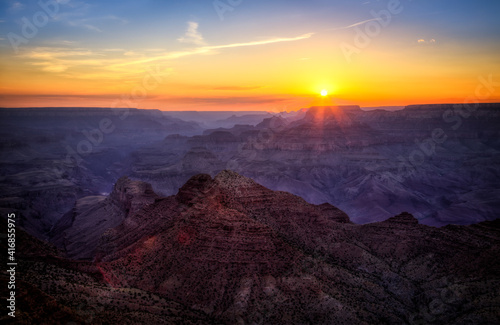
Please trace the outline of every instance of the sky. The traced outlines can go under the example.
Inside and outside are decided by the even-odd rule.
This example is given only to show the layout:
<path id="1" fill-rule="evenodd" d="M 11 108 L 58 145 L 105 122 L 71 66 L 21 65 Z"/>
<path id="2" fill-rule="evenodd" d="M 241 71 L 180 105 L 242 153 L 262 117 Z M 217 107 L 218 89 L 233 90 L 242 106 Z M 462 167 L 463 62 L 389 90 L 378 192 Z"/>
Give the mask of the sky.
<path id="1" fill-rule="evenodd" d="M 461 103 L 469 101 L 500 102 L 500 1 L 430 0 L 285 0 L 145 0 L 141 1 L 41 0 L 3 0 L 0 5 L 0 107 L 132 107 L 167 110 L 240 110 L 289 111 L 320 104 L 354 104 L 364 107 L 436 103 Z M 322 90 L 327 90 L 328 96 L 320 96 Z"/>

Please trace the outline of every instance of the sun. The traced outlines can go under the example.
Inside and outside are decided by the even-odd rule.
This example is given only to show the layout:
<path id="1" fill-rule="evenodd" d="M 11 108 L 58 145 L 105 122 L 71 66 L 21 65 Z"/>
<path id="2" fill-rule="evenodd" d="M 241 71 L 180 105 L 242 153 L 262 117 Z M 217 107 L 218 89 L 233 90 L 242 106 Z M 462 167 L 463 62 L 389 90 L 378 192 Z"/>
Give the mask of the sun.
<path id="1" fill-rule="evenodd" d="M 328 95 L 328 91 L 325 89 L 324 88 L 321 92 L 321 96 L 323 96 L 323 97 Z"/>

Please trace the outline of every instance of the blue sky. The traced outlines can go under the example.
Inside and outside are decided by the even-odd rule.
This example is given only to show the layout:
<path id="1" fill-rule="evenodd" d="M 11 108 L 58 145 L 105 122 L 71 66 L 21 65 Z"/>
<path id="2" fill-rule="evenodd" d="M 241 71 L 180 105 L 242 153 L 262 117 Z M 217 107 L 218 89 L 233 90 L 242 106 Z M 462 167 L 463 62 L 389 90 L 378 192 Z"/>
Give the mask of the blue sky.
<path id="1" fill-rule="evenodd" d="M 52 40 L 56 41 L 64 38 L 68 40 L 123 45 L 132 40 L 139 42 L 142 37 L 152 43 L 167 42 L 175 38 L 185 27 L 185 22 L 193 20 L 204 26 L 207 36 L 215 41 L 226 39 L 236 33 L 274 34 L 299 31 L 320 33 L 331 28 L 341 27 L 371 18 L 370 10 L 380 10 L 386 7 L 388 1 L 352 1 L 344 0 L 330 1 L 314 0 L 310 1 L 290 0 L 269 1 L 259 0 L 244 0 L 231 11 L 224 13 L 224 21 L 220 20 L 213 5 L 213 1 L 207 0 L 166 1 L 162 0 L 129 1 L 82 1 L 70 0 L 66 5 L 61 4 L 57 17 L 44 27 L 37 41 Z M 428 0 L 400 0 L 405 9 L 397 18 L 395 24 L 422 34 L 438 34 L 450 39 L 469 41 L 480 39 L 500 41 L 500 1 Z M 1 35 L 3 44 L 9 31 L 19 31 L 22 17 L 31 18 L 40 8 L 38 1 L 8 0 L 0 4 Z M 159 40 L 155 41 L 151 34 L 155 34 Z M 51 0 L 41 0 L 47 4 Z"/>

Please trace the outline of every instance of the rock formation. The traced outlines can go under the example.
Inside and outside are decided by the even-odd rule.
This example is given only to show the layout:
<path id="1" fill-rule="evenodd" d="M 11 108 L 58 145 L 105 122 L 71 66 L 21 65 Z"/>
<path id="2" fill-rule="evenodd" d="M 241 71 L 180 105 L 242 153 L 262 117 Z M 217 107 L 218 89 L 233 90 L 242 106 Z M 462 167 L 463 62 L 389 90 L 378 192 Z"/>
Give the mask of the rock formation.
<path id="1" fill-rule="evenodd" d="M 398 111 L 363 111 L 356 106 L 310 107 L 301 118 L 292 120 L 276 117 L 264 121 L 255 127 L 239 126 L 228 129 L 206 130 L 203 135 L 187 138 L 181 145 L 178 139 L 167 139 L 160 145 L 137 151 L 138 160 L 132 162 L 131 175 L 152 184 L 155 189 L 166 195 L 174 194 L 192 175 L 207 173 L 213 176 L 227 168 L 253 179 L 270 189 L 290 192 L 316 204 L 327 202 L 346 211 L 354 223 L 366 223 L 384 220 L 402 211 L 409 211 L 424 224 L 438 226 L 450 224 L 470 224 L 497 218 L 500 177 L 498 171 L 500 104 L 481 104 L 468 112 L 464 105 L 437 105 L 410 106 Z M 191 152 L 202 152 L 208 159 L 199 159 L 193 165 Z"/>
<path id="2" fill-rule="evenodd" d="M 192 177 L 175 196 L 160 198 L 127 216 L 122 224 L 103 233 L 99 247 L 96 266 L 104 281 L 114 288 L 136 288 L 182 304 L 224 323 L 271 323 L 275 324 L 388 323 L 493 323 L 499 320 L 497 291 L 500 286 L 500 224 L 498 220 L 469 226 L 451 226 L 436 228 L 420 224 L 414 217 L 406 212 L 382 222 L 363 225 L 354 225 L 343 212 L 328 204 L 313 205 L 289 193 L 272 191 L 232 171 L 223 171 L 215 177 L 203 174 Z"/>
<path id="3" fill-rule="evenodd" d="M 103 233 L 109 228 L 113 228 L 121 224 L 127 216 L 136 212 L 148 205 L 153 203 L 157 197 L 149 184 L 139 181 L 133 181 L 125 177 L 121 177 L 118 181 L 109 197 L 101 196 L 92 196 L 79 199 L 72 210 L 63 216 L 52 230 L 52 242 L 56 245 L 65 250 L 69 258 L 78 259 L 92 259 L 95 255 L 95 250 Z"/>
<path id="4" fill-rule="evenodd" d="M 65 252 L 60 253 L 18 229 L 23 243 L 19 248 L 20 318 L 36 322 L 48 316 L 32 308 L 33 301 L 25 292 L 33 292 L 45 310 L 51 310 L 51 322 L 102 323 L 227 324 L 379 324 L 492 324 L 500 322 L 500 257 L 500 224 L 499 219 L 468 226 L 449 226 L 437 228 L 420 224 L 411 214 L 404 212 L 385 221 L 363 225 L 352 224 L 344 212 L 329 204 L 313 205 L 292 194 L 270 190 L 250 179 L 225 169 L 214 177 L 204 174 L 194 176 L 172 197 L 159 197 L 143 182 L 121 178 L 107 198 L 90 197 L 81 200 L 59 225 L 62 234 L 56 242 L 65 242 Z M 93 261 L 82 261 L 92 255 Z M 72 259 L 60 257 L 65 253 Z"/>

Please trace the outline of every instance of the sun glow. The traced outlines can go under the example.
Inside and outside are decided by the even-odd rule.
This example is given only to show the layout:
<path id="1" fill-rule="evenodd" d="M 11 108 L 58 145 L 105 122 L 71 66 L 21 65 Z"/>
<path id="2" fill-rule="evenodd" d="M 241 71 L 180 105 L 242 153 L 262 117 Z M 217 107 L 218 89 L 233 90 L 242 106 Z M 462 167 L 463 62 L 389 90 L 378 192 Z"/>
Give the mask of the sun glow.
<path id="1" fill-rule="evenodd" d="M 320 96 L 327 96 L 328 95 L 328 91 L 325 89 L 323 89 L 320 94 L 322 95 Z"/>

